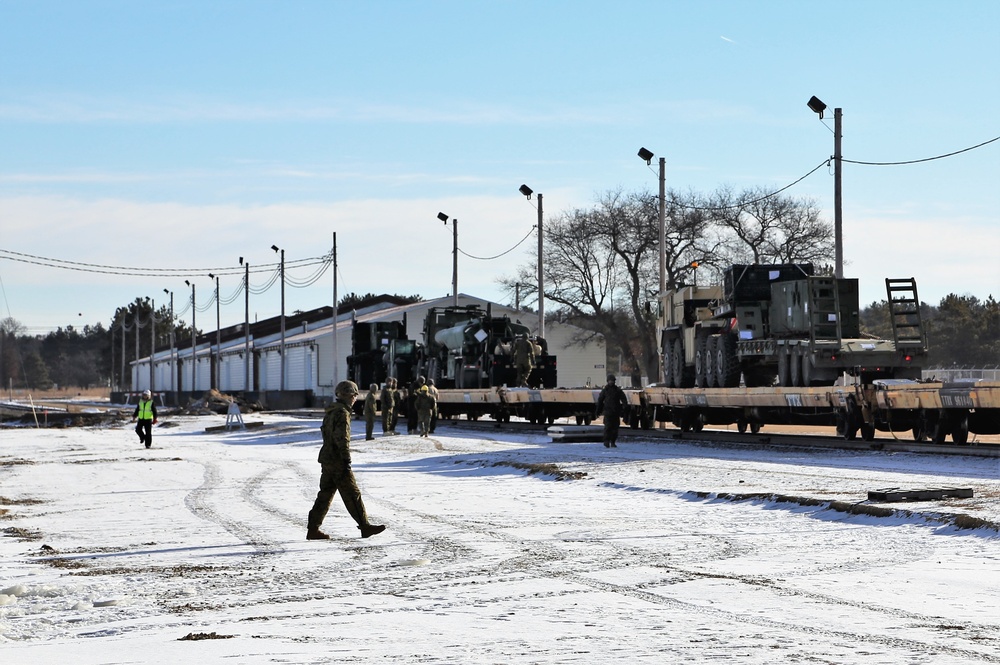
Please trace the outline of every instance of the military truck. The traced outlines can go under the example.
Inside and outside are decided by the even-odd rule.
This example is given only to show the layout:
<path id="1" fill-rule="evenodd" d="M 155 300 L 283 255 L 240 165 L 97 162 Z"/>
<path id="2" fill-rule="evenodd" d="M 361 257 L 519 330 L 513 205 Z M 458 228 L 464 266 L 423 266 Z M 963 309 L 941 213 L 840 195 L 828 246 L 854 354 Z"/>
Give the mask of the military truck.
<path id="1" fill-rule="evenodd" d="M 372 383 L 381 385 L 388 376 L 399 379 L 401 383 L 407 384 L 415 378 L 415 369 L 418 353 L 416 341 L 407 339 L 406 328 L 405 313 L 402 321 L 354 322 L 352 329 L 352 353 L 347 357 L 348 377 L 364 390 Z"/>
<path id="2" fill-rule="evenodd" d="M 424 343 L 419 351 L 418 372 L 428 378 L 433 378 L 438 388 L 476 388 L 515 385 L 516 373 L 510 351 L 512 343 L 517 335 L 527 335 L 536 346 L 536 367 L 528 378 L 529 387 L 556 387 L 556 357 L 548 354 L 545 339 L 530 336 L 529 328 L 504 316 L 494 317 L 491 305 L 484 309 L 476 304 L 468 306 L 430 308 L 425 319 L 423 333 Z"/>
<path id="3" fill-rule="evenodd" d="M 866 338 L 860 333 L 858 280 L 815 275 L 811 263 L 770 265 L 731 265 L 725 272 L 721 286 L 686 286 L 661 295 L 657 340 L 663 367 L 663 384 L 672 387 L 737 387 L 742 381 L 745 386 L 808 386 L 831 385 L 844 373 L 867 384 L 876 379 L 918 379 L 927 353 L 926 335 L 921 321 L 915 279 L 886 279 L 893 335 L 893 340 Z"/>

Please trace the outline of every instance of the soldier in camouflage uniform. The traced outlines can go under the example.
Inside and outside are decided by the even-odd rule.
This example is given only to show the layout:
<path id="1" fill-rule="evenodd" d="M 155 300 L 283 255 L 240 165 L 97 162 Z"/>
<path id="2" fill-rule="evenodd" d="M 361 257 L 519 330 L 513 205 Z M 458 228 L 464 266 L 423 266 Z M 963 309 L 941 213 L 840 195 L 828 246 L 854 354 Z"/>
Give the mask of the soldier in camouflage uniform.
<path id="1" fill-rule="evenodd" d="M 370 386 L 364 402 L 364 413 L 366 428 L 366 440 L 374 440 L 373 432 L 376 417 L 377 405 L 377 399 L 378 385 L 373 382 Z"/>
<path id="2" fill-rule="evenodd" d="M 528 385 L 528 379 L 535 361 L 535 353 L 533 344 L 527 338 L 523 333 L 517 336 L 512 347 L 512 354 L 514 363 L 517 373 L 516 381 L 518 386 L 524 387 Z"/>
<path id="3" fill-rule="evenodd" d="M 319 453 L 318 460 L 322 466 L 319 491 L 308 517 L 307 540 L 324 540 L 330 537 L 319 529 L 328 511 L 334 495 L 339 491 L 347 510 L 357 523 L 363 539 L 384 531 L 385 525 L 374 525 L 369 522 L 363 501 L 351 467 L 350 439 L 351 435 L 351 410 L 359 392 L 356 384 L 350 381 L 342 381 L 335 388 L 336 401 L 327 408 L 321 429 L 323 437 L 323 444 Z"/>
<path id="4" fill-rule="evenodd" d="M 392 378 L 387 378 L 380 395 L 381 407 L 381 420 L 383 435 L 387 435 L 393 433 L 395 403 Z"/>
<path id="5" fill-rule="evenodd" d="M 416 390 L 415 405 L 420 436 L 425 437 L 429 436 L 430 427 L 432 415 L 436 408 L 436 400 L 427 385 L 422 385 Z"/>

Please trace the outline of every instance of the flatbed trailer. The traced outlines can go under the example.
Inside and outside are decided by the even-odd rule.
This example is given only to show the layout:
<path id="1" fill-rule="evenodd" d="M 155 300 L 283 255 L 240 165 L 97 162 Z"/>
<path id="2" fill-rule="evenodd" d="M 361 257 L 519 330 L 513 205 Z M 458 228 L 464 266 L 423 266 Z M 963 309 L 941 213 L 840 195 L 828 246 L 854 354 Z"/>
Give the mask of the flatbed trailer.
<path id="1" fill-rule="evenodd" d="M 1000 434 L 1000 382 L 939 383 L 904 380 L 879 380 L 867 385 L 808 387 L 671 388 L 655 386 L 625 390 L 630 409 L 623 419 L 629 427 L 649 429 L 657 422 L 671 423 L 683 431 L 700 431 L 704 426 L 736 424 L 739 431 L 756 433 L 767 424 L 796 424 L 832 426 L 847 439 L 873 440 L 876 431 L 911 431 L 915 440 L 930 440 L 941 444 L 949 436 L 956 444 L 966 444 L 969 434 Z M 516 417 L 540 424 L 552 424 L 556 419 L 571 418 L 579 425 L 593 422 L 600 388 L 538 389 L 496 387 L 492 388 L 439 390 L 438 409 L 440 418 L 488 418 L 502 423 Z"/>

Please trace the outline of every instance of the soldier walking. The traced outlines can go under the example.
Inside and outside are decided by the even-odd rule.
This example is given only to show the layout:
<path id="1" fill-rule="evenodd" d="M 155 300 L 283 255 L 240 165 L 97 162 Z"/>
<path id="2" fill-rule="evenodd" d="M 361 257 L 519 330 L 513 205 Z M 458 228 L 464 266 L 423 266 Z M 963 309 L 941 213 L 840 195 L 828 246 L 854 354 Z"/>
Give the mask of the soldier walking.
<path id="1" fill-rule="evenodd" d="M 336 401 L 327 408 L 321 429 L 324 442 L 317 457 L 321 466 L 320 489 L 308 516 L 306 540 L 325 540 L 331 537 L 319 530 L 329 509 L 334 495 L 339 491 L 347 511 L 356 522 L 364 539 L 386 530 L 384 525 L 374 525 L 369 522 L 365 507 L 351 465 L 350 441 L 351 437 L 351 410 L 359 392 L 356 384 L 350 381 L 342 381 L 335 388 Z"/>
<path id="2" fill-rule="evenodd" d="M 597 416 L 603 415 L 604 430 L 603 435 L 603 440 L 605 448 L 616 447 L 621 416 L 627 412 L 628 402 L 625 393 L 616 383 L 616 376 L 608 374 L 607 383 L 602 390 L 597 401 L 596 412 Z"/>

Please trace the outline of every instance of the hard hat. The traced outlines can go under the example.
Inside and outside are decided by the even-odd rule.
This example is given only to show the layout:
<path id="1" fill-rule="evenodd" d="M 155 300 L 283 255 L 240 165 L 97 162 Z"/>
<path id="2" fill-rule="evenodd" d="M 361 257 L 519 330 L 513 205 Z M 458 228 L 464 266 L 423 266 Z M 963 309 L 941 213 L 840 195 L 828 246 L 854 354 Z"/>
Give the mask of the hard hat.
<path id="1" fill-rule="evenodd" d="M 147 399 L 151 397 L 151 391 L 147 389 L 143 391 L 142 396 L 142 397 Z"/>

